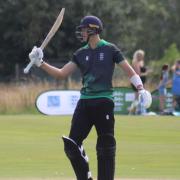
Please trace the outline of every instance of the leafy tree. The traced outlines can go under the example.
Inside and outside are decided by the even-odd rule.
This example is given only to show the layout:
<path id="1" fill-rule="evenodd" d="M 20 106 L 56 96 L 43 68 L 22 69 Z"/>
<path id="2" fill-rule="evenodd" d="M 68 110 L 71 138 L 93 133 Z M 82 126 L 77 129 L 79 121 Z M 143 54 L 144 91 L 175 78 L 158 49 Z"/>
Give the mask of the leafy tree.
<path id="1" fill-rule="evenodd" d="M 75 29 L 83 16 L 92 14 L 101 18 L 104 24 L 104 29 L 102 37 L 109 41 L 113 42 L 119 46 L 127 57 L 131 59 L 134 51 L 140 48 L 146 51 L 147 62 L 153 59 L 161 59 L 164 55 L 165 51 L 170 45 L 174 43 L 177 45 L 177 49 L 180 49 L 180 1 L 176 0 L 141 0 L 137 1 L 131 0 L 110 0 L 73 0 L 75 1 L 65 0 L 61 1 L 55 0 L 8 0 L 4 1 L 0 1 L 0 34 L 0 77 L 7 76 L 14 74 L 14 67 L 15 63 L 20 63 L 24 65 L 28 63 L 28 54 L 34 45 L 39 46 L 49 31 L 62 7 L 66 8 L 65 16 L 62 25 L 45 50 L 45 56 L 49 59 L 59 59 L 59 61 L 67 61 L 71 58 L 74 51 L 82 45 L 75 39 Z"/>

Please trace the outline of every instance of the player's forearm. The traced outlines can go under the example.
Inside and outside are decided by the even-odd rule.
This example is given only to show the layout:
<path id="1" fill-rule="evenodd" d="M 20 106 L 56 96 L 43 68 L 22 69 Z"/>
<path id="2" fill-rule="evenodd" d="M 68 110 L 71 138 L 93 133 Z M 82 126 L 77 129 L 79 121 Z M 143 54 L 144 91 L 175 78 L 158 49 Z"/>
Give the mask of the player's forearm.
<path id="1" fill-rule="evenodd" d="M 127 75 L 130 79 L 133 75 L 137 74 L 135 71 L 132 67 L 133 66 L 130 66 L 127 60 L 122 61 L 120 64 L 119 64 L 124 71 Z"/>
<path id="2" fill-rule="evenodd" d="M 130 80 L 131 83 L 139 90 L 143 89 L 143 84 L 139 76 L 129 64 L 127 60 L 125 60 L 119 64 L 121 65 L 121 66 L 124 71 L 128 76 Z"/>
<path id="3" fill-rule="evenodd" d="M 47 62 L 43 62 L 43 64 L 39 67 L 42 69 L 50 75 L 58 79 L 64 79 L 65 77 L 62 72 L 61 69 L 55 67 L 46 63 Z"/>
<path id="4" fill-rule="evenodd" d="M 137 73 L 136 74 L 140 75 L 141 74 L 139 65 L 135 64 L 133 65 L 132 66 L 133 70 Z"/>

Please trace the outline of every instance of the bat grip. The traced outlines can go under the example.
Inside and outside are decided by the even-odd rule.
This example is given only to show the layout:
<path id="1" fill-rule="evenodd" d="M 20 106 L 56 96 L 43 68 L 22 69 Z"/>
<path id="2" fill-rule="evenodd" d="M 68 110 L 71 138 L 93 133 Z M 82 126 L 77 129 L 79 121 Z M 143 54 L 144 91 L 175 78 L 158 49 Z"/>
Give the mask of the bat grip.
<path id="1" fill-rule="evenodd" d="M 24 70 L 25 75 L 26 74 L 30 72 L 29 71 L 33 65 L 33 62 L 31 60 L 30 62 L 26 67 Z"/>

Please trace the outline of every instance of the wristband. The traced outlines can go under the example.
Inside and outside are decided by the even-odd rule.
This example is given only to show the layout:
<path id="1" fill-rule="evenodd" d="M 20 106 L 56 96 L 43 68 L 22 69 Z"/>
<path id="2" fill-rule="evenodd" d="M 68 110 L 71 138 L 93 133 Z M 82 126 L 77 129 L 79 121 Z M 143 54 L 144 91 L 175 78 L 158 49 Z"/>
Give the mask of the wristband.
<path id="1" fill-rule="evenodd" d="M 143 89 L 143 85 L 142 81 L 139 76 L 139 75 L 136 74 L 134 75 L 130 78 L 130 82 L 135 86 L 137 90 L 139 90 Z"/>

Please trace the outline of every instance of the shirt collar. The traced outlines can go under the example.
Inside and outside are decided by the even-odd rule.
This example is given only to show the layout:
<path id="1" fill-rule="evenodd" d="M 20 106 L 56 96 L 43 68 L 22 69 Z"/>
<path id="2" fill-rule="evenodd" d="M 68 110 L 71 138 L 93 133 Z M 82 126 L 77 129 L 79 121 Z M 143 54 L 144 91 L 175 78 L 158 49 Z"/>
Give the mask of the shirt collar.
<path id="1" fill-rule="evenodd" d="M 96 46 L 96 48 L 103 46 L 105 44 L 105 40 L 101 39 L 100 38 L 100 42 L 99 40 Z M 87 44 L 88 48 L 90 48 L 89 44 Z"/>

